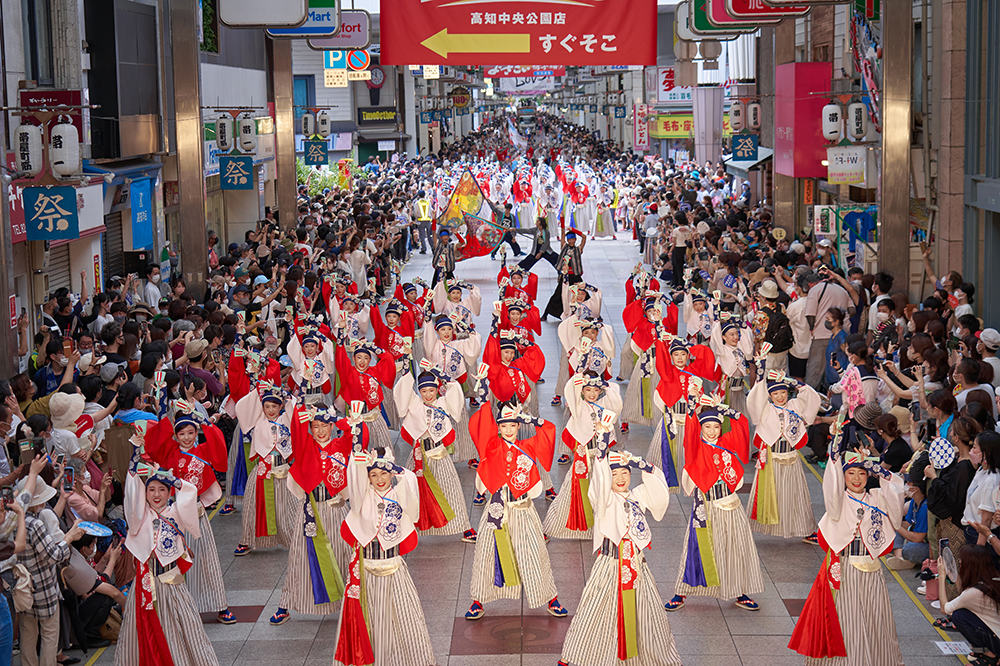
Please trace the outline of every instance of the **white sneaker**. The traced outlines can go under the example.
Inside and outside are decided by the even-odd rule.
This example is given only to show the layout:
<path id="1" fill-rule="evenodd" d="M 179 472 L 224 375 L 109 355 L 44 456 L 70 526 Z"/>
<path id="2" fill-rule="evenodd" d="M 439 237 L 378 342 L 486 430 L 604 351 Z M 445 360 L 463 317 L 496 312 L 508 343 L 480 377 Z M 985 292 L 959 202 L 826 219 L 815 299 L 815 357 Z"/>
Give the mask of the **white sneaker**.
<path id="1" fill-rule="evenodd" d="M 920 595 L 925 595 L 926 593 L 926 586 L 925 584 L 920 586 L 916 589 L 916 593 Z"/>
<path id="2" fill-rule="evenodd" d="M 931 602 L 931 607 L 936 609 L 940 609 L 940 600 L 936 600 Z"/>
<path id="3" fill-rule="evenodd" d="M 892 556 L 886 559 L 886 566 L 891 570 L 897 571 L 911 569 L 916 566 L 914 563 L 899 557 Z"/>

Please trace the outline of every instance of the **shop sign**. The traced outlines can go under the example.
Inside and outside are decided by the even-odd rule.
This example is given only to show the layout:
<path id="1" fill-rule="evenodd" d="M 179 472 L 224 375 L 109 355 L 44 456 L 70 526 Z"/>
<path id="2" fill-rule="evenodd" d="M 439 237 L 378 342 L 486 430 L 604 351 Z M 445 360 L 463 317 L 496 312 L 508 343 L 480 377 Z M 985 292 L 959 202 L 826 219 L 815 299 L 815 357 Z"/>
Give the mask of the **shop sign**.
<path id="1" fill-rule="evenodd" d="M 131 209 L 132 245 L 135 250 L 148 249 L 153 245 L 152 204 L 152 180 L 147 178 L 133 180 L 131 184 Z"/>
<path id="2" fill-rule="evenodd" d="M 76 188 L 67 186 L 57 187 L 26 187 L 22 191 L 27 230 L 27 240 L 72 240 L 79 238 L 79 219 L 77 207 Z"/>
<path id="3" fill-rule="evenodd" d="M 828 163 L 826 180 L 831 184 L 862 184 L 865 180 L 865 171 L 867 151 L 867 146 L 847 146 L 843 147 L 827 147 L 827 159 Z"/>
<path id="4" fill-rule="evenodd" d="M 328 140 L 317 140 L 313 141 L 303 141 L 304 157 L 304 161 L 307 166 L 318 166 L 327 165 L 329 161 L 328 150 Z"/>
<path id="5" fill-rule="evenodd" d="M 529 0 L 513 3 L 456 2 L 452 0 L 392 0 L 392 12 L 383 12 L 380 17 L 381 42 L 386 45 L 380 59 L 383 65 L 408 65 L 414 61 L 444 65 L 482 65 L 483 60 L 535 67 L 538 62 L 572 62 L 579 66 L 652 65 L 656 59 L 657 0 L 631 0 L 627 2 L 553 2 L 549 0 Z"/>
<path id="6" fill-rule="evenodd" d="M 357 112 L 357 122 L 358 126 L 364 126 L 395 125 L 397 122 L 397 109 L 394 107 L 358 107 Z"/>
<path id="7" fill-rule="evenodd" d="M 232 155 L 221 155 L 220 159 L 220 184 L 222 190 L 253 190 L 252 178 L 253 160 L 252 156 Z"/>
<path id="8" fill-rule="evenodd" d="M 637 104 L 634 107 L 633 126 L 634 132 L 633 143 L 635 150 L 647 150 L 649 146 L 648 106 L 644 104 Z"/>

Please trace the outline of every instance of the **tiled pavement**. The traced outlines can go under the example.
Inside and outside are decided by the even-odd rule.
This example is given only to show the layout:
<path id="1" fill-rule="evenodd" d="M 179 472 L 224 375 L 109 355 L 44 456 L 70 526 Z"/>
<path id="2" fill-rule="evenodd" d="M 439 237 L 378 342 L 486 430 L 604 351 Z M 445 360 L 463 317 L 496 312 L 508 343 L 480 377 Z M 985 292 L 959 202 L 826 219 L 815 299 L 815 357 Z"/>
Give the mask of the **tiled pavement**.
<path id="1" fill-rule="evenodd" d="M 552 619 L 543 608 L 529 610 L 519 601 L 502 601 L 488 605 L 485 619 L 470 623 L 461 618 L 470 603 L 469 592 L 474 545 L 462 544 L 457 537 L 422 537 L 418 548 L 406 559 L 421 598 L 438 666 L 552 666 L 556 662 L 570 619 Z M 688 598 L 685 608 L 668 617 L 685 666 L 793 666 L 804 662 L 786 646 L 797 615 L 821 564 L 820 550 L 799 541 L 755 535 L 765 580 L 765 592 L 754 596 L 762 609 L 754 614 L 712 599 Z M 338 618 L 294 615 L 284 626 L 272 627 L 267 623 L 280 595 L 287 555 L 280 549 L 256 552 L 240 559 L 231 556 L 240 532 L 240 513 L 213 519 L 229 600 L 240 621 L 232 626 L 219 625 L 208 615 L 205 627 L 223 666 L 258 664 L 329 666 L 333 658 Z M 939 615 L 924 601 L 920 607 L 902 586 L 915 590 L 917 583 L 911 571 L 896 579 L 884 568 L 905 666 L 936 666 L 958 662 L 941 654 L 934 641 L 947 640 L 932 627 L 926 614 Z M 625 335 L 620 314 L 625 305 L 623 285 L 638 257 L 637 246 L 630 240 L 589 241 L 584 253 L 585 279 L 603 289 L 603 316 L 613 323 L 619 347 Z M 663 521 L 654 523 L 652 549 L 646 557 L 664 600 L 671 598 L 691 500 L 674 495 Z M 551 540 L 548 547 L 562 604 L 574 613 L 593 559 L 590 542 Z M 501 264 L 486 257 L 459 263 L 457 275 L 480 286 L 484 296 L 483 314 L 477 322 L 480 330 L 488 330 L 490 305 L 497 292 L 495 277 Z M 555 388 L 555 363 L 543 375 L 549 381 L 539 386 L 542 417 L 561 425 L 561 410 L 548 405 Z M 630 434 L 619 438 L 632 453 L 645 455 L 651 433 L 649 428 L 634 425 Z M 555 286 L 555 272 L 544 261 L 536 266 L 542 308 Z M 539 343 L 549 360 L 556 358 L 558 343 L 554 322 L 544 323 Z M 403 275 L 429 278 L 430 255 L 415 254 Z M 817 518 L 823 514 L 821 487 L 817 475 L 806 473 Z M 474 475 L 463 462 L 456 465 L 468 499 L 471 503 Z M 83 664 L 112 664 L 113 647 L 90 656 Z M 553 466 L 553 480 L 558 490 L 567 467 Z M 473 525 L 477 524 L 482 509 L 470 506 Z M 547 503 L 540 498 L 535 503 L 543 517 Z M 753 467 L 748 467 L 746 493 L 752 480 Z"/>

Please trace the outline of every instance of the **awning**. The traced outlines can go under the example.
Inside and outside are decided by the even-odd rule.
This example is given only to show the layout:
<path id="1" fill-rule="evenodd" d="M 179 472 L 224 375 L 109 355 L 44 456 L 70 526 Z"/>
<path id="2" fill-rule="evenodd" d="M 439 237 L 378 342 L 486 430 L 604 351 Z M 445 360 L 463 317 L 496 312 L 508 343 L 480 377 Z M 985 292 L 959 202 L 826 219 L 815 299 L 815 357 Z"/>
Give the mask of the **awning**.
<path id="1" fill-rule="evenodd" d="M 753 161 L 735 161 L 730 157 L 723 160 L 726 172 L 738 177 L 745 178 L 749 178 L 749 172 L 756 170 L 765 162 L 771 159 L 773 155 L 773 149 L 760 146 L 758 149 L 758 159 Z"/>
<path id="2" fill-rule="evenodd" d="M 380 130 L 376 129 L 362 130 L 359 133 L 359 141 L 364 142 L 373 142 L 381 140 L 408 140 L 412 138 L 409 134 L 401 133 L 396 130 L 387 128 Z"/>
<path id="3" fill-rule="evenodd" d="M 89 163 L 84 165 L 83 172 L 91 174 L 105 174 L 110 173 L 114 175 L 113 179 L 108 184 L 124 183 L 125 178 L 155 177 L 157 171 L 164 166 L 161 162 L 144 159 L 135 159 L 122 161 L 97 164 Z"/>

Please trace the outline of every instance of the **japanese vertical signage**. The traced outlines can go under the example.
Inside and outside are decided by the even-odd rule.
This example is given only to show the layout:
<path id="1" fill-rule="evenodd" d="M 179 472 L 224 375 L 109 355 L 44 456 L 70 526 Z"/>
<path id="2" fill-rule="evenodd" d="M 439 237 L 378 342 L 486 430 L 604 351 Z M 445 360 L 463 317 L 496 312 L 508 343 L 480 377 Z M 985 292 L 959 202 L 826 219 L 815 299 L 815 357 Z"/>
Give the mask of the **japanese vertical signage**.
<path id="1" fill-rule="evenodd" d="M 25 242 L 27 238 L 22 195 L 23 189 L 11 183 L 7 185 L 8 207 L 8 211 L 10 218 L 12 244 Z M 14 151 L 6 153 L 6 165 L 11 169 L 16 170 L 16 159 Z"/>
<path id="2" fill-rule="evenodd" d="M 135 250 L 146 249 L 153 245 L 152 202 L 152 180 L 147 178 L 133 180 L 131 184 L 132 245 Z"/>
<path id="3" fill-rule="evenodd" d="M 645 104 L 636 104 L 634 107 L 633 126 L 634 132 L 633 143 L 635 150 L 648 150 L 649 146 L 648 115 L 648 106 Z"/>
<path id="4" fill-rule="evenodd" d="M 79 237 L 79 222 L 75 187 L 59 186 L 61 187 L 28 187 L 23 189 L 22 193 L 27 231 L 27 240 L 71 240 Z"/>
<path id="5" fill-rule="evenodd" d="M 303 142 L 304 152 L 304 161 L 307 166 L 320 166 L 329 164 L 328 149 L 328 144 L 327 140 L 312 140 Z"/>
<path id="6" fill-rule="evenodd" d="M 253 157 L 248 155 L 221 155 L 220 160 L 220 178 L 222 190 L 253 190 L 253 185 L 252 171 L 253 167 Z"/>
<path id="7" fill-rule="evenodd" d="M 451 0 L 393 0 L 392 11 L 381 14 L 381 64 L 386 65 L 407 65 L 414 61 L 442 65 L 481 65 L 487 54 L 496 54 L 490 60 L 512 65 L 536 66 L 546 62 L 570 62 L 583 66 L 620 65 L 653 65 L 656 59 L 657 0 L 631 0 L 627 2 L 555 2 L 543 0 L 508 3 L 470 3 Z"/>
<path id="8" fill-rule="evenodd" d="M 17 316 L 16 295 L 12 294 L 9 297 L 10 328 L 14 330 L 17 326 Z"/>

